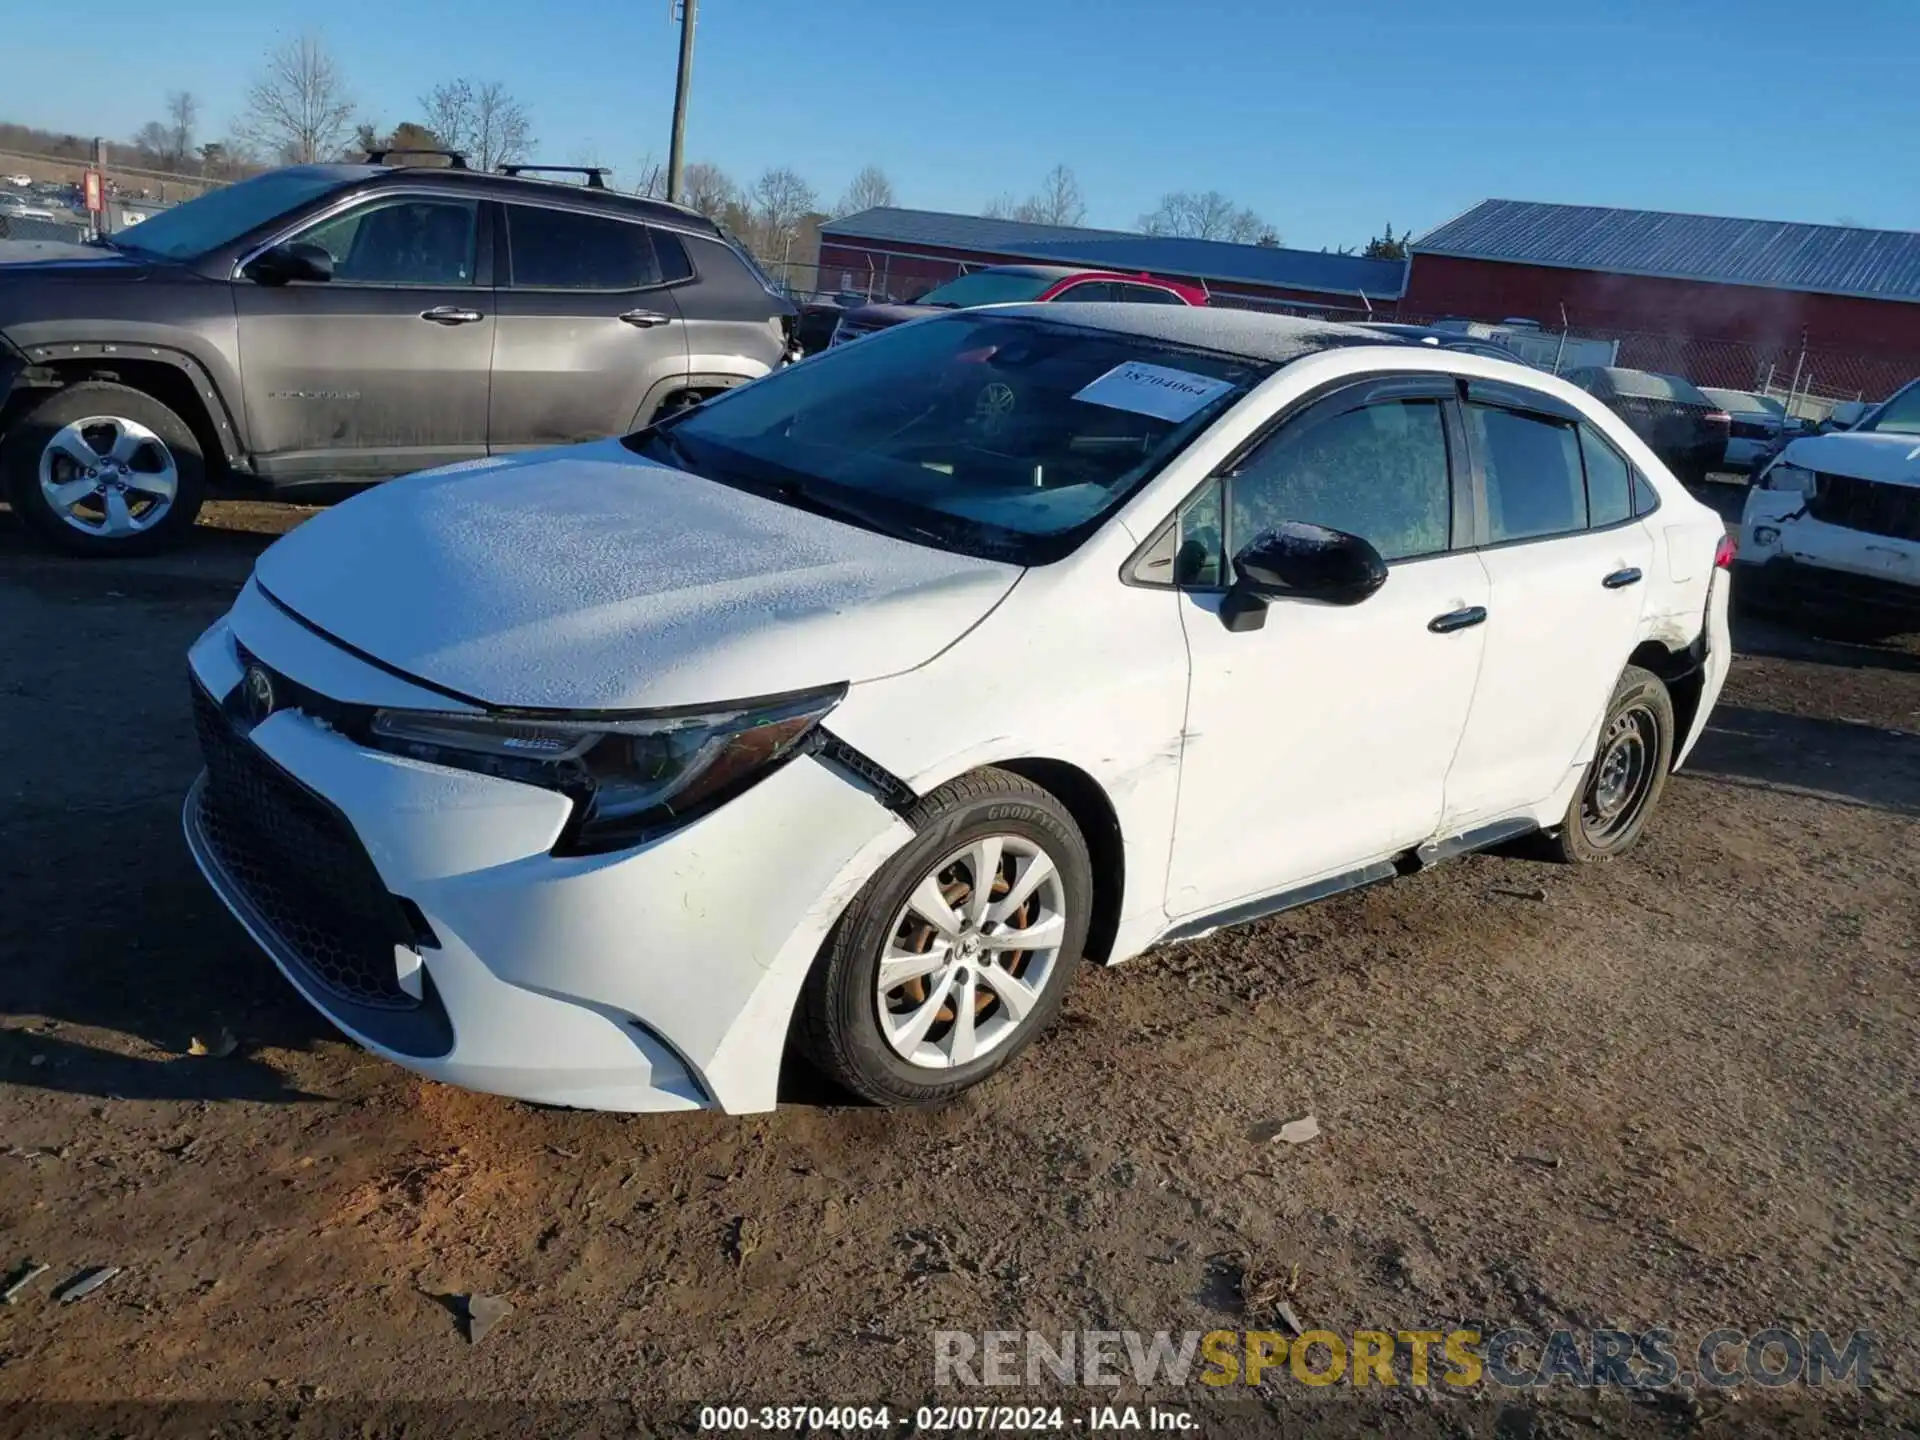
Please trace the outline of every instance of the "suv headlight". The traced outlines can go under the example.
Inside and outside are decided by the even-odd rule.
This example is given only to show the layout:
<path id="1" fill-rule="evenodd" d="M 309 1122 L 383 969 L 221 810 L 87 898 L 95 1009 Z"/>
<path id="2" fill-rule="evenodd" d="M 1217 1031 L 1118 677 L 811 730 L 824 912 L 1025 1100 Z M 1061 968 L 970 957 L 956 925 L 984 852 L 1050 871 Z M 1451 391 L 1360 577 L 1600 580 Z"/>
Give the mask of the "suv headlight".
<path id="1" fill-rule="evenodd" d="M 1779 491 L 1795 491 L 1810 497 L 1816 494 L 1818 486 L 1817 472 L 1802 467 L 1777 461 L 1766 470 L 1761 480 L 1763 488 Z"/>
<path id="2" fill-rule="evenodd" d="M 553 852 L 562 855 L 596 854 L 631 846 L 675 828 L 733 798 L 792 756 L 846 691 L 839 686 L 732 706 L 605 719 L 490 716 L 405 710 L 376 710 L 363 737 L 370 746 L 406 757 L 559 791 L 575 800 L 574 813 Z"/>

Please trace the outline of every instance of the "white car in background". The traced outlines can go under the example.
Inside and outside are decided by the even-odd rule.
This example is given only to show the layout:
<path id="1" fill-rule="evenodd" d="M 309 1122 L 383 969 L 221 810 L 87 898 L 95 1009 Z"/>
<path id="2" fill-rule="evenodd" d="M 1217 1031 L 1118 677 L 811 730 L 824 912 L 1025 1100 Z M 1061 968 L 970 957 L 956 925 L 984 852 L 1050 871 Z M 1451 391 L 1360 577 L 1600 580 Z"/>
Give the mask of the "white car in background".
<path id="1" fill-rule="evenodd" d="M 1051 1020 L 1082 958 L 1108 963 L 1532 832 L 1567 861 L 1605 860 L 1632 847 L 1717 697 L 1729 660 L 1725 531 L 1615 415 L 1570 385 L 1514 364 L 1261 313 L 1108 303 L 967 310 L 899 326 L 612 441 L 455 467 L 391 483 L 313 518 L 267 550 L 233 609 L 195 644 L 189 658 L 207 767 L 185 804 L 188 842 L 213 887 L 304 996 L 369 1050 L 440 1080 L 543 1102 L 623 1110 L 771 1108 L 789 1039 L 848 1089 L 881 1105 L 939 1102 L 998 1070 Z"/>
<path id="2" fill-rule="evenodd" d="M 1920 629 L 1920 381 L 1915 379 L 1848 429 L 1794 440 L 1763 471 L 1748 494 L 1742 518 L 1738 573 L 1740 594 L 1761 604 L 1787 605 L 1868 635 Z"/>

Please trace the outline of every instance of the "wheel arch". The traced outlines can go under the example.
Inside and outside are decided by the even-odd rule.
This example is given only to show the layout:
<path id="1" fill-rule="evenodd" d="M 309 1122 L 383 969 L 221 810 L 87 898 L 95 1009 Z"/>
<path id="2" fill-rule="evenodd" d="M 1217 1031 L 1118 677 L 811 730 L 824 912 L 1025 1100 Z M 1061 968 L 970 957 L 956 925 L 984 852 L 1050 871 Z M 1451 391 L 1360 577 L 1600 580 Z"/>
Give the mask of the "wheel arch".
<path id="1" fill-rule="evenodd" d="M 0 433 L 49 394 L 91 381 L 115 383 L 143 392 L 176 412 L 199 440 L 211 477 L 251 470 L 225 401 L 204 368 L 190 354 L 151 345 L 134 346 L 99 342 L 57 346 L 61 353 L 42 357 L 37 351 L 54 347 L 38 347 L 31 363 L 19 376 L 0 413 Z"/>
<path id="2" fill-rule="evenodd" d="M 1704 692 L 1705 678 L 1704 657 L 1693 647 L 1671 648 L 1655 638 L 1641 641 L 1628 658 L 1628 664 L 1647 670 L 1660 678 L 1667 687 L 1674 713 L 1675 731 L 1674 754 L 1676 764 L 1685 737 L 1689 735 Z"/>
<path id="3" fill-rule="evenodd" d="M 1110 956 L 1118 931 L 1125 888 L 1125 848 L 1118 814 L 1105 789 L 1095 777 L 1071 762 L 1044 757 L 1024 757 L 992 761 L 993 767 L 1009 771 L 1048 791 L 1069 812 L 1087 843 L 1095 884 L 1093 912 L 1083 953 L 1088 960 L 1104 964 Z"/>

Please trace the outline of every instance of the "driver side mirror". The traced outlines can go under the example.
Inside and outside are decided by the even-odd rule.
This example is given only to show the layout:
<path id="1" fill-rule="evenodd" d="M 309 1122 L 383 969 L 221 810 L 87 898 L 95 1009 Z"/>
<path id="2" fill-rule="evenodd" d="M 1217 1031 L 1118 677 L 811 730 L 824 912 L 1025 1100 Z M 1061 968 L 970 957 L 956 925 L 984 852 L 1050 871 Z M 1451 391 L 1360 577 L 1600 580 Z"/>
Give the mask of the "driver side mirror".
<path id="1" fill-rule="evenodd" d="M 1388 575 L 1386 563 L 1375 547 L 1364 538 L 1310 523 L 1287 522 L 1260 533 L 1234 556 L 1234 580 L 1222 603 L 1220 615 L 1230 632 L 1257 630 L 1263 626 L 1270 600 L 1292 598 L 1345 606 L 1361 603 L 1385 585 Z"/>
<path id="2" fill-rule="evenodd" d="M 332 280 L 334 263 L 331 253 L 321 246 L 310 242 L 295 241 L 273 247 L 254 258 L 242 272 L 256 283 L 273 286 L 286 284 L 291 281 L 324 282 Z"/>

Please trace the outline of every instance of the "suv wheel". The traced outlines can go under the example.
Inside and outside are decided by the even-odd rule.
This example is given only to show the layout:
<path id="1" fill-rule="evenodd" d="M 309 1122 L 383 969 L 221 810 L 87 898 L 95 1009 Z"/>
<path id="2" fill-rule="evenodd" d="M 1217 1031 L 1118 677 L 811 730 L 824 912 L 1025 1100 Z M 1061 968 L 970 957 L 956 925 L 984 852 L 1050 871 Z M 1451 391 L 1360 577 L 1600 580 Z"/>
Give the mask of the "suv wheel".
<path id="1" fill-rule="evenodd" d="M 1548 841 L 1552 857 L 1570 863 L 1592 862 L 1622 855 L 1639 841 L 1664 789 L 1671 768 L 1675 723 L 1670 696 L 1663 681 L 1652 672 L 1630 665 L 1623 673 L 1603 721 L 1598 747 L 1557 833 Z"/>
<path id="2" fill-rule="evenodd" d="M 878 1105 L 932 1105 L 950 1099 L 1004 1066 L 1053 1019 L 1080 959 L 1093 899 L 1091 865 L 1079 828 L 1054 797 L 1010 772 L 988 769 L 960 778 L 923 799 L 907 817 L 920 834 L 878 871 L 838 922 L 804 988 L 796 1018 L 796 1041 L 808 1058 L 841 1085 Z"/>
<path id="3" fill-rule="evenodd" d="M 192 525 L 205 494 L 205 466 L 199 443 L 189 426 L 172 409 L 141 391 L 110 382 L 85 382 L 53 393 L 11 426 L 0 446 L 0 480 L 14 509 L 47 541 L 76 555 L 103 556 L 152 552 L 175 544 Z"/>

